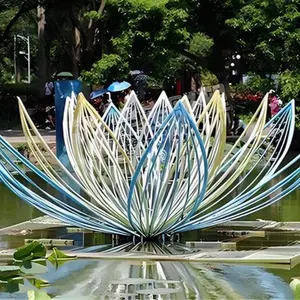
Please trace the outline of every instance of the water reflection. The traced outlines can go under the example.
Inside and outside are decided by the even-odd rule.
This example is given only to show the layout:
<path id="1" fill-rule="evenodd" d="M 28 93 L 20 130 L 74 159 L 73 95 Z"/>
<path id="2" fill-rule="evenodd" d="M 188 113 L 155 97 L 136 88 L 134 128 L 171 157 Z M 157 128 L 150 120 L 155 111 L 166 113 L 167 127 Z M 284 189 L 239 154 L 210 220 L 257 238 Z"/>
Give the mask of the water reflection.
<path id="1" fill-rule="evenodd" d="M 52 283 L 51 292 L 60 296 L 54 299 L 91 299 L 205 299 L 291 299 L 293 295 L 288 285 L 279 277 L 262 268 L 249 266 L 215 265 L 192 263 L 147 261 L 109 261 L 103 260 L 91 262 L 85 261 L 86 266 L 73 272 L 67 276 L 64 269 L 70 268 L 75 262 L 69 263 L 59 270 L 65 275 Z M 178 247 L 174 250 L 172 246 L 166 248 L 156 244 L 149 244 L 133 248 L 130 251 L 140 250 L 149 253 L 167 254 L 180 251 Z"/>

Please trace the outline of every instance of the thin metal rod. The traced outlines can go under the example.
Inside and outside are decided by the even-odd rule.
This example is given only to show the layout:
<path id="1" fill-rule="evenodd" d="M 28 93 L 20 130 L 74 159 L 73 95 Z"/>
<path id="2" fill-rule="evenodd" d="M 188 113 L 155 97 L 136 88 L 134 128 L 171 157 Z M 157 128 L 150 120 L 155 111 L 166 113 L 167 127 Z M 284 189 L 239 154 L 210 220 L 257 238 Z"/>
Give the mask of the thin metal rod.
<path id="1" fill-rule="evenodd" d="M 16 84 L 17 78 L 17 57 L 16 53 L 17 49 L 16 50 L 17 44 L 17 37 L 18 36 L 14 35 L 14 81 Z"/>
<path id="2" fill-rule="evenodd" d="M 30 47 L 30 39 L 29 35 L 27 39 L 27 43 L 28 49 L 27 47 L 28 61 L 28 84 L 32 83 L 31 82 L 31 62 Z"/>

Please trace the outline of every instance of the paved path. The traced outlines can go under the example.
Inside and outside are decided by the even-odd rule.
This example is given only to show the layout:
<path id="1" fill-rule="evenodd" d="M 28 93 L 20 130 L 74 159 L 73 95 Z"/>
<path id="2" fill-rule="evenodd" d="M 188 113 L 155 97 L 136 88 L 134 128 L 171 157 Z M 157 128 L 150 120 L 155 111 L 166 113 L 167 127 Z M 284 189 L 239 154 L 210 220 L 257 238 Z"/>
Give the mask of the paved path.
<path id="1" fill-rule="evenodd" d="M 0 136 L 4 137 L 6 141 L 13 145 L 25 143 L 26 141 L 22 130 L 20 129 L 18 130 L 0 130 Z M 55 134 L 56 134 L 55 130 L 39 130 L 40 133 L 43 137 L 45 141 L 49 144 L 55 144 L 56 140 L 55 139 Z"/>

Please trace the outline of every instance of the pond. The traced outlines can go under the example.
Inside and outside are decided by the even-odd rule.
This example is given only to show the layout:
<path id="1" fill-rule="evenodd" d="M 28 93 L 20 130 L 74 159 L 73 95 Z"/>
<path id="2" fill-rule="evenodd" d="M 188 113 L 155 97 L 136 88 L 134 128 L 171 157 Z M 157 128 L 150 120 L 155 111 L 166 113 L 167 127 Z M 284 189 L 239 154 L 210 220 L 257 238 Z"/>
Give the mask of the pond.
<path id="1" fill-rule="evenodd" d="M 151 262 L 109 261 L 78 260 L 68 262 L 57 269 L 48 262 L 48 272 L 36 274 L 35 278 L 48 281 L 51 286 L 41 289 L 54 299 L 74 300 L 123 299 L 205 299 L 209 300 L 230 299 L 293 299 L 293 295 L 289 285 L 292 276 L 299 276 L 300 269 L 296 268 L 292 271 L 268 269 L 262 267 L 252 266 L 216 264 L 182 263 L 178 262 Z M 0 299 L 27 299 L 26 289 L 29 285 L 25 283 L 23 288 L 17 293 L 11 295 L 7 293 L 0 293 Z M 161 298 L 151 298 L 145 294 L 155 295 L 155 291 L 159 291 Z"/>
<path id="2" fill-rule="evenodd" d="M 78 260 L 67 262 L 58 269 L 48 263 L 48 272 L 38 275 L 39 278 L 49 281 L 50 287 L 43 289 L 55 299 L 121 299 L 116 296 L 124 295 L 123 299 L 152 299 L 146 295 L 154 287 L 160 290 L 161 299 L 292 299 L 293 295 L 289 287 L 292 277 L 300 277 L 300 265 L 291 270 L 282 268 L 276 269 L 269 269 L 262 266 L 253 266 L 167 262 L 149 262 L 109 261 Z M 22 201 L 0 184 L 0 228 L 38 217 L 42 214 Z M 300 221 L 300 190 L 298 189 L 284 199 L 273 205 L 243 219 L 252 220 L 261 219 L 279 221 Z M 0 249 L 17 247 L 23 244 L 25 237 L 9 236 L 0 236 Z M 289 241 L 288 235 L 277 234 L 267 238 L 267 245 L 286 245 Z M 0 299 L 27 299 L 27 294 L 20 292 L 12 295 L 0 292 Z M 199 240 L 199 235 L 192 233 L 187 233 L 183 235 L 183 240 Z M 248 242 L 253 246 L 262 247 L 261 241 L 257 244 L 257 239 Z M 41 237 L 49 236 L 49 232 L 39 233 Z M 139 278 L 143 278 L 143 282 L 139 282 Z M 161 251 L 170 251 L 170 249 L 165 249 Z"/>

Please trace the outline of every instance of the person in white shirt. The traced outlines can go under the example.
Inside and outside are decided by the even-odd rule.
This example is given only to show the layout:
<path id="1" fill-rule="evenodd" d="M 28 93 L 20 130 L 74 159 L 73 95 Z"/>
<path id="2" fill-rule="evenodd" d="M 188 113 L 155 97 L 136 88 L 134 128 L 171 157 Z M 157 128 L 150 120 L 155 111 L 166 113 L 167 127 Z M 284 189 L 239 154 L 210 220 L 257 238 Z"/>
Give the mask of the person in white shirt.
<path id="1" fill-rule="evenodd" d="M 46 96 L 50 96 L 53 95 L 54 86 L 53 82 L 46 82 L 45 87 L 45 94 Z"/>
<path id="2" fill-rule="evenodd" d="M 53 102 L 54 92 L 54 86 L 53 82 L 46 82 L 44 89 L 45 97 L 45 104 L 48 105 Z"/>

